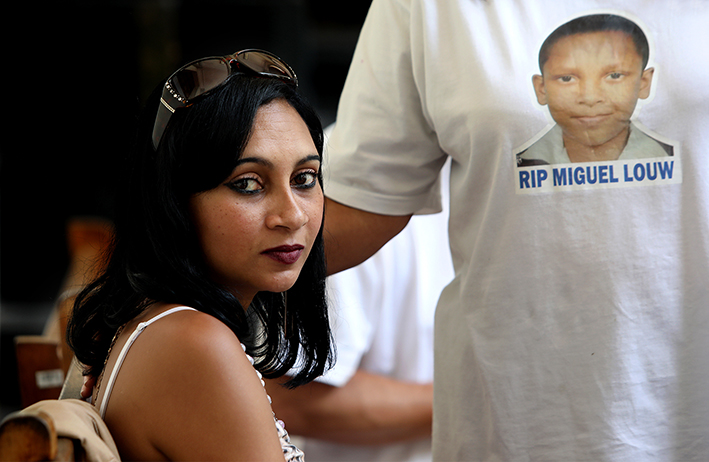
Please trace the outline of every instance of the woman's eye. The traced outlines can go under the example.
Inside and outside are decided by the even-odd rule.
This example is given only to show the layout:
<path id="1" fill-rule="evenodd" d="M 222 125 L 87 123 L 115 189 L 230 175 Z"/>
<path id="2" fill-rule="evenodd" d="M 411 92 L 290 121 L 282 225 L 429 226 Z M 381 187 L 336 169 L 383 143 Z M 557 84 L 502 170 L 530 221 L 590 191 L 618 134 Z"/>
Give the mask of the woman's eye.
<path id="1" fill-rule="evenodd" d="M 235 191 L 241 193 L 254 193 L 260 191 L 262 188 L 259 182 L 254 178 L 241 178 L 233 181 L 228 184 L 229 187 Z"/>
<path id="2" fill-rule="evenodd" d="M 302 172 L 297 174 L 293 179 L 293 183 L 296 187 L 306 189 L 314 187 L 317 181 L 317 172 L 307 171 L 309 172 Z"/>

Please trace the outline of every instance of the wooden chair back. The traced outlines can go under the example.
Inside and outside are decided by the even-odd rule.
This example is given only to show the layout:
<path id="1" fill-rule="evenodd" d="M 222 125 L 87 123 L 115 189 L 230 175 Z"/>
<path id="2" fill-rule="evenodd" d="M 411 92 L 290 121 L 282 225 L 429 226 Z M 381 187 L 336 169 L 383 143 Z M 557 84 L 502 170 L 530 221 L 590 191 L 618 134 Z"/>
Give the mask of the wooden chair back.
<path id="1" fill-rule="evenodd" d="M 49 415 L 41 411 L 16 412 L 7 416 L 0 425 L 0 461 L 68 461 L 79 460 L 75 451 L 73 440 L 63 437 L 58 437 L 53 420 Z"/>
<path id="2" fill-rule="evenodd" d="M 43 400 L 8 416 L 0 424 L 0 461 L 82 461 L 86 460 L 114 462 L 120 460 L 118 450 L 108 429 L 95 408 L 87 402 L 75 399 L 57 400 Z"/>

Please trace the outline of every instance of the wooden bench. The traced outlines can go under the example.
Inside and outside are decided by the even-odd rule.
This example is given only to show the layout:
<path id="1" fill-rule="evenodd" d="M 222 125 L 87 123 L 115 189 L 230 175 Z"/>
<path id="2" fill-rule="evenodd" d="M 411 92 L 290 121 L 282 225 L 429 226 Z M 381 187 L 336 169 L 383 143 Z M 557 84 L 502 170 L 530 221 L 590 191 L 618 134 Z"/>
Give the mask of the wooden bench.
<path id="1" fill-rule="evenodd" d="M 23 409 L 8 415 L 0 424 L 0 461 L 26 461 L 119 460 L 117 451 L 108 430 L 93 406 L 78 399 L 83 380 L 80 367 L 69 348 L 65 339 L 67 322 L 76 296 L 100 271 L 103 254 L 110 243 L 112 232 L 112 225 L 104 219 L 77 218 L 69 221 L 67 231 L 70 264 L 60 293 L 42 334 L 17 336 L 15 342 L 22 405 Z"/>
<path id="2" fill-rule="evenodd" d="M 67 242 L 70 259 L 70 264 L 60 293 L 50 316 L 41 335 L 24 335 L 15 337 L 15 344 L 22 408 L 42 400 L 58 398 L 64 386 L 65 379 L 76 365 L 72 366 L 73 355 L 65 340 L 67 322 L 76 296 L 83 287 L 96 277 L 100 269 L 102 255 L 109 245 L 112 233 L 111 223 L 103 219 L 87 218 L 76 218 L 69 221 L 67 227 Z"/>

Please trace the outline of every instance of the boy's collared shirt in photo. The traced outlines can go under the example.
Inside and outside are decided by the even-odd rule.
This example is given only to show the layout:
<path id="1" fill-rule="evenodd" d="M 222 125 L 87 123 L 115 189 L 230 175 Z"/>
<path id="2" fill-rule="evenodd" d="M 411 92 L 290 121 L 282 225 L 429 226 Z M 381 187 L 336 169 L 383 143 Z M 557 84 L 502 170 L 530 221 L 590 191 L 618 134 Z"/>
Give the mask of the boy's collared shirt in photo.
<path id="1" fill-rule="evenodd" d="M 558 125 L 554 125 L 545 135 L 527 149 L 518 155 L 518 165 L 523 165 L 531 163 L 538 164 L 563 164 L 572 163 L 564 146 L 562 135 L 562 130 Z M 661 143 L 642 131 L 635 124 L 631 123 L 627 144 L 617 160 L 630 160 L 661 157 L 672 155 L 672 147 Z"/>

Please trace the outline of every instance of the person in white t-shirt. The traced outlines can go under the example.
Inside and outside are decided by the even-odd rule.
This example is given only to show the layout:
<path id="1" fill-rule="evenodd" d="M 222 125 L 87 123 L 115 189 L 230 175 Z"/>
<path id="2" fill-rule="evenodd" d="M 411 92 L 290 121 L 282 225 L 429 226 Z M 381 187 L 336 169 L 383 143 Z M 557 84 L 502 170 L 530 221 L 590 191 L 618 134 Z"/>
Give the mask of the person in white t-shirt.
<path id="1" fill-rule="evenodd" d="M 325 236 L 329 270 L 333 273 L 360 263 L 405 226 L 411 216 L 441 208 L 431 197 L 441 165 L 451 158 L 449 233 L 455 278 L 442 292 L 435 317 L 433 456 L 437 461 L 631 461 L 650 462 L 709 460 L 709 292 L 705 289 L 709 276 L 709 183 L 706 169 L 709 136 L 709 54 L 709 2 L 676 3 L 647 0 L 492 1 L 374 0 L 354 54 L 329 145 Z M 538 49 L 549 34 L 570 19 L 606 12 L 631 19 L 642 28 L 649 40 L 649 66 L 654 69 L 652 91 L 635 120 L 675 142 L 673 155 L 640 161 L 615 160 L 596 167 L 618 182 L 543 190 L 530 179 L 527 189 L 521 191 L 515 153 L 548 123 L 529 82 L 538 71 Z M 648 169 L 662 167 L 663 175 L 646 175 Z M 537 180 L 550 174 L 539 167 Z"/>

